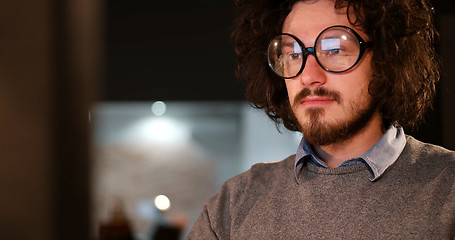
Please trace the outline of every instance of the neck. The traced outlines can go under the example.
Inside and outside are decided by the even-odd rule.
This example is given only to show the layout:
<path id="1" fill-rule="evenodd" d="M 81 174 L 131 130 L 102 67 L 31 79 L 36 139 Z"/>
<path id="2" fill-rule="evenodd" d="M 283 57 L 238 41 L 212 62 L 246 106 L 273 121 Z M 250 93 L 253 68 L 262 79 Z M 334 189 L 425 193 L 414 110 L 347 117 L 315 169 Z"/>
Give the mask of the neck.
<path id="1" fill-rule="evenodd" d="M 382 120 L 379 113 L 375 113 L 367 125 L 358 133 L 349 139 L 344 140 L 344 141 L 322 146 L 314 145 L 313 147 L 315 152 L 329 167 L 334 168 L 338 167 L 343 161 L 360 156 L 367 151 L 381 138 L 385 131 Z"/>

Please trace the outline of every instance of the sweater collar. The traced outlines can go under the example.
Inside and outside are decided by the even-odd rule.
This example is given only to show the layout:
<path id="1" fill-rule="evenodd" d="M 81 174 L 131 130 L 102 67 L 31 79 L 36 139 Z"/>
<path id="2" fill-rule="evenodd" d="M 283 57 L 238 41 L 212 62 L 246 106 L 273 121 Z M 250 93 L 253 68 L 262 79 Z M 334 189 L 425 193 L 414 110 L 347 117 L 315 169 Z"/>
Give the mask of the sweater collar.
<path id="1" fill-rule="evenodd" d="M 406 145 L 406 139 L 403 128 L 400 126 L 395 126 L 391 125 L 380 139 L 366 152 L 356 158 L 345 160 L 339 167 L 349 166 L 361 161 L 366 163 L 373 175 L 370 179 L 371 181 L 375 181 L 381 177 L 386 170 L 388 168 L 396 161 Z M 317 166 L 328 168 L 327 164 L 316 155 L 303 136 L 296 154 L 294 168 L 296 181 L 300 184 L 299 177 L 298 177 L 307 160 L 313 161 Z"/>

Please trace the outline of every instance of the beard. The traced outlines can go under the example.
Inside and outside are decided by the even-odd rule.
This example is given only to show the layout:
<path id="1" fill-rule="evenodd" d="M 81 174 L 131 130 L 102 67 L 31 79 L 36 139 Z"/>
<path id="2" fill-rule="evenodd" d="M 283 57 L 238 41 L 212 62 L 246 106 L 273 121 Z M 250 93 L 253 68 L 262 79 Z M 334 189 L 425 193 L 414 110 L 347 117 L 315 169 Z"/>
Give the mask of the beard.
<path id="1" fill-rule="evenodd" d="M 336 120 L 335 122 L 323 121 L 323 118 L 325 114 L 325 109 L 318 107 L 310 108 L 306 109 L 304 113 L 307 117 L 307 119 L 303 121 L 298 121 L 300 130 L 308 143 L 315 145 L 323 146 L 346 141 L 348 140 L 360 132 L 368 123 L 371 119 L 377 108 L 377 103 L 376 105 L 370 97 L 362 103 L 361 99 L 358 105 L 350 104 L 350 112 L 347 117 L 347 119 Z M 341 104 L 341 98 L 339 92 L 327 90 L 323 88 L 318 88 L 314 90 L 313 95 L 333 98 L 337 104 Z M 311 90 L 305 89 L 297 95 L 292 106 L 294 117 L 294 119 L 298 119 L 296 115 L 296 111 L 302 99 L 311 94 Z"/>

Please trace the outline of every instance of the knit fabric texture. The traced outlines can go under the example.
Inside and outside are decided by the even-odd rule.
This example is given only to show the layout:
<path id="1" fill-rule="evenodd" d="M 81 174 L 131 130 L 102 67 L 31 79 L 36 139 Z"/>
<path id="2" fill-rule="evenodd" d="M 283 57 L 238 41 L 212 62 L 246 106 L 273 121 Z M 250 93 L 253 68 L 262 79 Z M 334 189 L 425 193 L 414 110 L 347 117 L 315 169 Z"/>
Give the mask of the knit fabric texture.
<path id="1" fill-rule="evenodd" d="M 407 135 L 407 144 L 397 161 L 376 181 L 370 181 L 371 173 L 366 165 L 362 164 L 334 169 L 318 167 L 309 160 L 299 174 L 300 184 L 296 182 L 294 174 L 294 155 L 280 162 L 256 164 L 248 171 L 236 176 L 224 183 L 219 193 L 207 201 L 199 218 L 186 239 L 356 239 L 455 239 L 455 152 L 434 145 L 423 143 Z"/>

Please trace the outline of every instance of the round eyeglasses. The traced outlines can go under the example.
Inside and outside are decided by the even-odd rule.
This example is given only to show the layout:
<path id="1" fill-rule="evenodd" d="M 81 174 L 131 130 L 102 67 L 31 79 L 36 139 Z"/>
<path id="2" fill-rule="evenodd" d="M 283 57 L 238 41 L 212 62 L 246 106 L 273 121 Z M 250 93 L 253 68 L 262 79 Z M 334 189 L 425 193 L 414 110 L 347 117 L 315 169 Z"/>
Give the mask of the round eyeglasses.
<path id="1" fill-rule="evenodd" d="M 347 71 L 354 67 L 359 61 L 364 53 L 366 48 L 372 46 L 372 42 L 365 42 L 357 32 L 346 26 L 332 26 L 323 30 L 316 39 L 313 47 L 307 47 L 296 37 L 290 34 L 286 33 L 281 34 L 272 39 L 268 47 L 268 63 L 272 70 L 279 76 L 285 79 L 297 77 L 303 71 L 308 55 L 313 55 L 320 66 L 326 71 L 334 73 L 339 73 Z"/>

